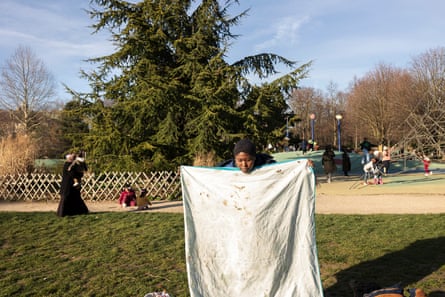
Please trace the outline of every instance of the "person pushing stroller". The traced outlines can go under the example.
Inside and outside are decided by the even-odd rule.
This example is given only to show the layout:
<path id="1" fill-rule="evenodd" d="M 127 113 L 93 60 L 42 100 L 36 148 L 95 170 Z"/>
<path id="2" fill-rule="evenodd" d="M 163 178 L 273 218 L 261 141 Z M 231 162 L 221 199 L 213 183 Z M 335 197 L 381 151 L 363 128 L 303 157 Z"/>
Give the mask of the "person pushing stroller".
<path id="1" fill-rule="evenodd" d="M 373 157 L 369 162 L 365 164 L 363 168 L 365 173 L 364 178 L 364 185 L 369 185 L 368 180 L 373 177 L 374 177 L 374 184 L 383 184 L 383 174 L 381 169 L 383 165 L 382 161 L 379 160 L 375 157 Z"/>

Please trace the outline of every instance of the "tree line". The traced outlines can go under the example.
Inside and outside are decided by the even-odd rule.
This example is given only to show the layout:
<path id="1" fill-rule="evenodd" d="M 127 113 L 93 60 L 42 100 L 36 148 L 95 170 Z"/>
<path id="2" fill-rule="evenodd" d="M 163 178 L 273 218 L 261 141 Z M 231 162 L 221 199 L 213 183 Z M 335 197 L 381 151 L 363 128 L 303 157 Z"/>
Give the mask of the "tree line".
<path id="1" fill-rule="evenodd" d="M 361 77 L 353 80 L 347 92 L 336 91 L 335 84 L 329 85 L 326 94 L 311 88 L 296 89 L 290 100 L 291 107 L 299 117 L 304 120 L 303 124 L 298 123 L 299 135 L 308 135 L 307 131 L 310 124 L 309 119 L 309 114 L 314 113 L 317 119 L 316 124 L 318 135 L 316 139 L 322 144 L 330 144 L 336 146 L 337 126 L 335 115 L 341 114 L 341 139 L 345 146 L 356 149 L 363 138 L 367 138 L 377 145 L 383 144 L 394 147 L 399 150 L 414 150 L 420 154 L 427 154 L 435 158 L 443 158 L 445 149 L 445 111 L 443 107 L 445 95 L 445 47 L 439 47 L 425 52 L 413 57 L 408 68 L 395 67 L 389 64 L 381 63 Z"/>
<path id="2" fill-rule="evenodd" d="M 311 88 L 301 88 L 298 83 L 310 73 L 311 61 L 301 64 L 272 53 L 265 53 L 249 56 L 230 64 L 226 59 L 232 43 L 239 37 L 231 32 L 248 11 L 230 17 L 230 7 L 238 1 L 225 1 L 222 7 L 218 1 L 203 1 L 195 5 L 190 1 L 144 1 L 132 4 L 125 1 L 93 0 L 88 13 L 93 22 L 94 33 L 108 31 L 116 52 L 102 57 L 93 57 L 88 61 L 98 66 L 90 72 L 82 71 L 81 76 L 92 86 L 89 93 L 79 93 L 65 85 L 66 90 L 73 98 L 61 108 L 49 100 L 53 97 L 52 77 L 30 48 L 20 46 L 2 70 L 0 100 L 3 110 L 0 114 L 0 133 L 4 142 L 12 141 L 22 134 L 35 146 L 34 157 L 60 157 L 69 151 L 86 150 L 91 169 L 99 171 L 126 170 L 134 171 L 171 170 L 182 164 L 212 165 L 219 161 L 230 157 L 234 141 L 247 136 L 255 141 L 260 151 L 272 146 L 298 146 L 303 139 L 310 139 L 310 125 L 315 124 L 315 140 L 321 145 L 336 144 L 339 125 L 334 115 L 341 114 L 341 141 L 347 147 L 356 148 L 360 138 L 367 137 L 374 142 L 386 142 L 390 145 L 399 144 L 439 156 L 443 154 L 445 117 L 441 107 L 443 105 L 445 54 L 444 48 L 433 49 L 413 59 L 411 67 L 407 70 L 381 64 L 361 78 L 354 79 L 348 91 L 338 91 L 332 82 L 325 93 Z M 255 84 L 250 77 L 265 79 L 276 74 L 278 64 L 289 67 L 289 73 L 266 83 Z M 309 114 L 315 114 L 315 121 L 310 123 Z"/>

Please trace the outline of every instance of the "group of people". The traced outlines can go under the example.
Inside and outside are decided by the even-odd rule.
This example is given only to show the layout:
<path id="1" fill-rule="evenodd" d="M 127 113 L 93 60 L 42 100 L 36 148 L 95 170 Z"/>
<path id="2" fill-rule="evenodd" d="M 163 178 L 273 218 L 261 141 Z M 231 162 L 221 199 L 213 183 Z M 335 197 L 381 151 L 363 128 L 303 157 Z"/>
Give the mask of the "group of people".
<path id="1" fill-rule="evenodd" d="M 364 185 L 368 185 L 370 179 L 374 178 L 374 184 L 383 184 L 383 176 L 388 174 L 391 162 L 391 154 L 389 149 L 386 145 L 382 144 L 381 147 L 382 151 L 378 150 L 374 151 L 372 154 L 370 153 L 372 145 L 365 137 L 364 140 L 360 145 L 362 150 L 362 161 L 364 173 Z"/>
<path id="2" fill-rule="evenodd" d="M 365 137 L 363 141 L 360 145 L 361 153 L 362 153 L 361 164 L 363 165 L 364 177 L 364 183 L 365 185 L 369 184 L 369 180 L 373 178 L 374 180 L 374 184 L 383 184 L 383 177 L 389 173 L 391 162 L 391 153 L 389 147 L 387 147 L 385 141 L 380 145 L 378 150 L 372 151 L 372 147 L 376 147 L 367 140 Z M 432 174 L 432 172 L 429 168 L 431 161 L 428 156 L 422 154 L 421 158 L 423 163 L 425 176 L 428 176 Z M 348 159 L 344 154 L 343 161 L 343 167 L 345 171 L 345 164 L 347 164 L 346 167 L 350 169 L 350 161 L 346 160 Z"/>
<path id="3" fill-rule="evenodd" d="M 152 203 L 147 196 L 148 193 L 146 189 L 141 189 L 139 196 L 136 195 L 136 191 L 133 188 L 128 182 L 127 184 L 125 184 L 123 189 L 120 194 L 119 199 L 118 201 L 120 205 L 124 208 L 132 206 L 137 206 L 138 211 L 139 210 L 144 210 L 149 209 L 150 206 L 152 206 Z"/>
<path id="4" fill-rule="evenodd" d="M 65 160 L 63 168 L 60 192 L 60 199 L 56 214 L 60 217 L 88 214 L 89 210 L 81 196 L 82 179 L 88 168 L 86 164 L 84 155 L 81 151 L 80 153 L 70 153 L 65 156 Z M 147 195 L 148 193 L 146 189 L 141 189 L 139 196 L 137 196 L 135 191 L 130 184 L 125 184 L 125 185 L 119 196 L 119 203 L 122 207 L 133 206 L 137 206 L 138 210 L 150 209 L 148 208 L 153 205 Z"/>
<path id="5" fill-rule="evenodd" d="M 361 144 L 360 142 L 360 147 L 362 154 L 361 162 L 364 172 L 364 183 L 369 185 L 369 179 L 373 177 L 374 179 L 374 184 L 383 184 L 383 175 L 386 175 L 389 171 L 391 160 L 391 155 L 388 147 L 384 146 L 382 148 L 382 152 L 378 151 L 372 152 L 373 145 L 365 138 Z M 327 145 L 323 154 L 321 162 L 328 183 L 331 183 L 333 174 L 337 171 L 337 167 L 335 159 L 335 154 L 331 145 Z M 351 169 L 351 161 L 347 150 L 343 149 L 342 152 L 342 169 L 344 176 L 348 176 Z"/>

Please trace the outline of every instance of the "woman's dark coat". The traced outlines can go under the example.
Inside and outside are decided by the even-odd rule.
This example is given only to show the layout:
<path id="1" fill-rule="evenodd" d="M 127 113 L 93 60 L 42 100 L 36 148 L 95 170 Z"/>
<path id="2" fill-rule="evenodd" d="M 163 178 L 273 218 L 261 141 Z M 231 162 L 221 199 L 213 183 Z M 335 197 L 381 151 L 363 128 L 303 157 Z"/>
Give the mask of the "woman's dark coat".
<path id="1" fill-rule="evenodd" d="M 80 187 L 74 187 L 74 178 L 80 181 L 83 175 L 84 169 L 83 165 L 75 164 L 70 168 L 71 162 L 65 162 L 63 169 L 62 180 L 60 192 L 61 196 L 57 211 L 57 215 L 61 217 L 66 216 L 83 214 L 87 214 L 89 211 L 86 205 L 82 199 L 80 191 Z"/>

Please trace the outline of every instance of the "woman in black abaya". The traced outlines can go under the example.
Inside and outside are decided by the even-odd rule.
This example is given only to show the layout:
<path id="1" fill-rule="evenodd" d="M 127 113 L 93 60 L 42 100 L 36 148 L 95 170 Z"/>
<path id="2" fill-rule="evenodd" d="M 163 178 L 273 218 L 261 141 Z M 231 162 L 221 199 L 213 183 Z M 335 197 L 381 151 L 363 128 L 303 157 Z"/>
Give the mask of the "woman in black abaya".
<path id="1" fill-rule="evenodd" d="M 64 164 L 62 178 L 61 188 L 60 192 L 61 196 L 57 211 L 57 215 L 61 217 L 74 215 L 87 214 L 89 211 L 86 205 L 81 197 L 80 190 L 80 186 L 75 183 L 79 183 L 81 179 L 85 170 L 85 165 L 76 161 L 74 155 L 68 155 Z"/>

